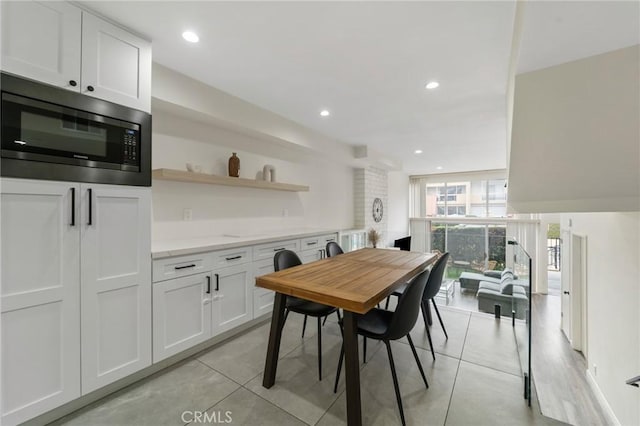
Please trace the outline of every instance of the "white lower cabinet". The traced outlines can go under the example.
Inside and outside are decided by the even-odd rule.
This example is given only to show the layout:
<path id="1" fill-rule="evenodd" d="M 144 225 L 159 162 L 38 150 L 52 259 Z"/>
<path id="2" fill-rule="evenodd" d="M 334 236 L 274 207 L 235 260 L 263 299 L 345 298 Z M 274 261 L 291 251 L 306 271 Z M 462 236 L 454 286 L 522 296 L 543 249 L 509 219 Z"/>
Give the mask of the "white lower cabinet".
<path id="1" fill-rule="evenodd" d="M 254 317 L 258 317 L 272 312 L 275 293 L 270 290 L 258 287 L 254 287 L 253 292 L 253 305 Z M 256 277 L 274 272 L 274 265 L 273 260 L 261 260 L 263 261 L 254 262 L 254 277 Z"/>
<path id="2" fill-rule="evenodd" d="M 156 362 L 178 353 L 206 340 L 212 336 L 212 274 L 198 274 L 156 283 L 153 286 L 153 360 Z"/>
<path id="3" fill-rule="evenodd" d="M 319 235 L 305 238 L 300 241 L 300 249 L 299 256 L 303 264 L 304 263 L 308 263 L 326 258 L 326 245 L 330 242 L 337 242 L 337 236 L 336 232 L 331 234 Z"/>
<path id="4" fill-rule="evenodd" d="M 219 334 L 232 329 L 253 319 L 253 278 L 252 263 L 248 262 L 216 269 L 206 272 L 153 283 L 153 360 L 156 362 L 178 353 Z M 192 258 L 202 258 L 203 264 L 211 264 L 216 253 L 205 253 Z M 154 262 L 158 264 L 173 264 L 169 259 L 163 259 Z M 187 258 L 184 263 L 188 266 L 192 264 Z M 233 259 L 229 261 L 237 261 L 241 259 Z M 157 277 L 161 278 L 164 274 Z"/>
<path id="5" fill-rule="evenodd" d="M 214 271 L 213 276 L 213 287 L 212 292 L 213 308 L 212 312 L 213 320 L 213 334 L 215 335 L 231 329 L 253 319 L 253 291 L 254 281 L 250 263 L 246 263 L 240 265 L 222 268 Z"/>
<path id="6" fill-rule="evenodd" d="M 82 393 L 85 394 L 151 365 L 151 310 L 150 203 L 151 197 L 150 188 L 108 185 L 83 185 L 82 189 L 81 242 L 82 247 L 81 290 Z"/>
<path id="7" fill-rule="evenodd" d="M 144 188 L 2 178 L 1 190 L 2 254 L 1 258 L 2 286 L 0 297 L 2 328 L 0 336 L 1 366 L 1 405 L 3 425 L 13 425 L 28 420 L 151 364 L 150 189 Z"/>
<path id="8" fill-rule="evenodd" d="M 73 199 L 79 192 L 79 184 L 59 182 L 38 182 L 14 179 L 2 179 L 1 212 L 2 239 L 1 262 L 2 283 L 0 296 L 1 316 L 0 348 L 2 361 L 0 375 L 2 417 L 0 424 L 15 425 L 54 408 L 80 396 L 80 275 L 79 206 Z"/>

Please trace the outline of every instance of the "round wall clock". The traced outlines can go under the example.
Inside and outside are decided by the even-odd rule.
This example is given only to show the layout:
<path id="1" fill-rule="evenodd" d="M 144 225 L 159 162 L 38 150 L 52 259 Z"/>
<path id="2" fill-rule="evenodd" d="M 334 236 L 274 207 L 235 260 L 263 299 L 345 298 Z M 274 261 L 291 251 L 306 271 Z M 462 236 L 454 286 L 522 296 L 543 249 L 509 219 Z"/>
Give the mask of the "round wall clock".
<path id="1" fill-rule="evenodd" d="M 379 222 L 382 220 L 383 214 L 383 204 L 381 199 L 379 198 L 375 198 L 373 202 L 372 211 L 373 218 L 375 222 Z"/>

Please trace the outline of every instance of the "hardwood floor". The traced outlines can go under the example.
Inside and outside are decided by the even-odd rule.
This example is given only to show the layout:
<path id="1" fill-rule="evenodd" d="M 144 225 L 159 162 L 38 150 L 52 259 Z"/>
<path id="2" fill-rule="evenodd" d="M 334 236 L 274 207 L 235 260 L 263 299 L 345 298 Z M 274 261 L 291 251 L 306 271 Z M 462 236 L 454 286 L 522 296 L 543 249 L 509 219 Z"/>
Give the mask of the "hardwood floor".
<path id="1" fill-rule="evenodd" d="M 586 367 L 586 361 L 580 352 L 573 350 L 560 329 L 560 297 L 553 295 L 541 295 L 537 294 L 533 296 L 532 372 L 541 410 L 544 415 L 574 425 L 607 425 L 607 420 L 592 392 L 585 376 Z"/>

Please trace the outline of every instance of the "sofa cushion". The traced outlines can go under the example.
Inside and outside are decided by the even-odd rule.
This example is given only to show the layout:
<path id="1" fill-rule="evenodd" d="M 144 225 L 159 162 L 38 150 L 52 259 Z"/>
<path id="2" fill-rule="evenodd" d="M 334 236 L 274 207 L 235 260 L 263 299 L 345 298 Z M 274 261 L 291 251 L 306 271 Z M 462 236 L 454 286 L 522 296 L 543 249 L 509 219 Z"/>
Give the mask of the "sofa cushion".
<path id="1" fill-rule="evenodd" d="M 513 290 L 514 284 L 512 279 L 505 279 L 503 278 L 500 285 L 500 291 L 502 294 L 511 295 L 513 294 Z"/>
<path id="2" fill-rule="evenodd" d="M 481 290 L 488 290 L 499 293 L 501 290 L 501 286 L 499 283 L 487 281 L 480 281 L 478 289 Z"/>

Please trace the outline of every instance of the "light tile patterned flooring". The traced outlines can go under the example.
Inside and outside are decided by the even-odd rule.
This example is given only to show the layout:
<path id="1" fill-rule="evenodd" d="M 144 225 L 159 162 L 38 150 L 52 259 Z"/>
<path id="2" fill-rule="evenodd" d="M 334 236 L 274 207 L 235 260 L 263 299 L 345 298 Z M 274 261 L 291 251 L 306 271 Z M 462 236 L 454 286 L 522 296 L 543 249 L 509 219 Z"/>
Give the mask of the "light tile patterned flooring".
<path id="1" fill-rule="evenodd" d="M 193 412 L 208 412 L 209 418 L 200 417 L 200 423 L 225 420 L 237 425 L 346 425 L 346 412 L 343 373 L 337 395 L 332 391 L 341 340 L 337 323 L 332 319 L 323 328 L 323 381 L 317 381 L 317 343 L 314 320 L 310 322 L 305 337 L 301 339 L 302 316 L 291 314 L 284 329 L 276 383 L 270 390 L 262 387 L 262 374 L 270 324 L 265 323 L 174 366 L 126 388 L 60 420 L 56 424 L 75 425 L 182 425 L 193 421 Z M 446 340 L 437 322 L 431 327 L 436 353 L 436 361 L 432 360 L 421 316 L 412 333 L 430 385 L 429 389 L 425 389 L 406 339 L 392 344 L 408 425 L 556 425 L 560 423 L 542 416 L 536 404 L 529 408 L 522 396 L 523 383 L 518 365 L 517 350 L 509 320 L 495 320 L 490 316 L 441 307 L 441 312 L 450 338 Z M 361 379 L 363 423 L 367 425 L 396 425 L 400 423 L 386 351 L 383 344 L 369 341 L 366 365 L 361 363 Z"/>

